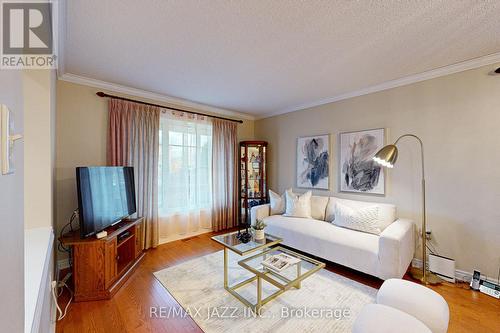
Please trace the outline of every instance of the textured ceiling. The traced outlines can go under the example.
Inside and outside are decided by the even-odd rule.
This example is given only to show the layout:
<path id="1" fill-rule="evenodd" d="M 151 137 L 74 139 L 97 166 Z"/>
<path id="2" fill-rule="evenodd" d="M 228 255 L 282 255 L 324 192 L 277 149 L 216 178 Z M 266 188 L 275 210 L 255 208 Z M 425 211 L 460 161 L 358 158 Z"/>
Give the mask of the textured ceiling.
<path id="1" fill-rule="evenodd" d="M 64 44 L 65 72 L 256 115 L 262 115 L 291 109 L 384 82 L 500 51 L 500 1 L 453 0 L 443 1 L 410 0 L 406 1 L 286 1 L 254 0 L 250 1 L 138 0 L 70 0 L 67 4 L 66 38 Z"/>

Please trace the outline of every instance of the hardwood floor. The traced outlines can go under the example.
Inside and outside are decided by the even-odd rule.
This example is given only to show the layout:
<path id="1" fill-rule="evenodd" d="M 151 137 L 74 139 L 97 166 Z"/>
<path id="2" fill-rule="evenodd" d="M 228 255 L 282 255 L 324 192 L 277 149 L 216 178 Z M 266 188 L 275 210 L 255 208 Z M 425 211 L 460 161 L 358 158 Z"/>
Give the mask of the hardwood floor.
<path id="1" fill-rule="evenodd" d="M 180 309 L 180 305 L 174 299 L 153 276 L 153 272 L 175 265 L 187 260 L 221 250 L 222 246 L 211 240 L 212 233 L 199 236 L 162 245 L 155 249 L 148 251 L 144 259 L 136 271 L 111 300 L 73 303 L 64 319 L 57 323 L 55 332 L 203 332 L 189 316 L 172 319 L 158 319 L 150 318 L 150 307 L 174 307 Z M 469 290 L 465 285 L 455 285 L 446 283 L 432 288 L 446 299 L 450 308 L 450 319 L 449 332 L 500 332 L 500 301 L 486 295 Z M 378 279 L 335 264 L 327 264 L 327 269 L 378 289 L 383 281 Z"/>

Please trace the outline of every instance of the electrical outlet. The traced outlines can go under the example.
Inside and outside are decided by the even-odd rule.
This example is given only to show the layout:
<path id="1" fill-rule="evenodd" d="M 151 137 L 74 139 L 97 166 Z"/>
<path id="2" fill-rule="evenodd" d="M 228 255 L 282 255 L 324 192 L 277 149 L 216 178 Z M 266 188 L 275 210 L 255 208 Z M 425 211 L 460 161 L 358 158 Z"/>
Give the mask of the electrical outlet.
<path id="1" fill-rule="evenodd" d="M 432 231 L 429 229 L 427 229 L 426 232 L 426 238 L 427 240 L 431 240 L 432 238 Z"/>

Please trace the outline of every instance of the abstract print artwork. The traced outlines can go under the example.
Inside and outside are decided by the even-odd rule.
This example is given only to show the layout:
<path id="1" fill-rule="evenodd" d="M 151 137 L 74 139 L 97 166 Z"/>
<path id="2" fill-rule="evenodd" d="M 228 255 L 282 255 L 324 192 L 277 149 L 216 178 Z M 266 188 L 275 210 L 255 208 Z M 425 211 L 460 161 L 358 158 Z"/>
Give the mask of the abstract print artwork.
<path id="1" fill-rule="evenodd" d="M 305 188 L 325 189 L 329 189 L 329 160 L 330 152 L 329 135 L 318 135 L 320 136 L 302 137 L 298 138 L 297 145 L 297 186 Z"/>
<path id="2" fill-rule="evenodd" d="M 380 165 L 379 165 L 372 160 L 373 156 L 384 146 L 385 140 L 385 129 L 375 129 L 355 132 L 340 133 L 340 190 L 346 192 L 353 192 L 385 195 L 385 189 L 384 172 Z"/>

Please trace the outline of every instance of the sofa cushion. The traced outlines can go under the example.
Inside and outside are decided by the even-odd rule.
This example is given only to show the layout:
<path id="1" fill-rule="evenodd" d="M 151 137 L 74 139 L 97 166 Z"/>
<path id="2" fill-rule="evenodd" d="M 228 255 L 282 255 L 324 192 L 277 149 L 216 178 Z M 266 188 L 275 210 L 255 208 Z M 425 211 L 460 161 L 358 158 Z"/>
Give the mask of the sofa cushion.
<path id="1" fill-rule="evenodd" d="M 297 194 L 293 193 L 291 189 L 286 191 L 285 195 L 286 197 L 286 205 L 285 212 L 284 216 L 292 217 L 311 218 L 311 198 L 313 192 L 309 191 L 303 194 Z"/>
<path id="2" fill-rule="evenodd" d="M 278 194 L 271 190 L 269 190 L 270 206 L 270 215 L 280 215 L 284 213 L 285 211 L 285 192 L 281 195 Z"/>
<path id="3" fill-rule="evenodd" d="M 381 227 L 383 227 L 382 230 L 386 228 L 390 224 L 396 220 L 396 206 L 392 204 L 379 203 L 359 201 L 345 199 L 341 199 L 336 197 L 330 197 L 327 207 L 325 220 L 332 223 L 335 218 L 335 213 L 336 203 L 338 202 L 348 207 L 358 210 L 366 207 L 375 206 L 375 205 L 379 207 L 379 222 Z"/>
<path id="4" fill-rule="evenodd" d="M 352 268 L 372 275 L 377 272 L 378 264 L 378 251 L 379 237 L 375 235 L 338 227 L 332 224 L 313 219 L 298 218 L 275 215 L 264 218 L 264 222 L 267 224 L 266 233 L 283 238 L 283 244 L 317 256 Z"/>
<path id="5" fill-rule="evenodd" d="M 312 196 L 311 199 L 311 216 L 313 219 L 320 220 L 325 220 L 326 208 L 329 201 L 329 197 L 323 196 Z"/>
<path id="6" fill-rule="evenodd" d="M 332 223 L 338 226 L 351 229 L 378 235 L 385 229 L 385 225 L 379 222 L 379 213 L 380 207 L 376 205 L 366 207 L 359 209 L 354 209 L 337 202 L 335 212 L 335 218 Z"/>

